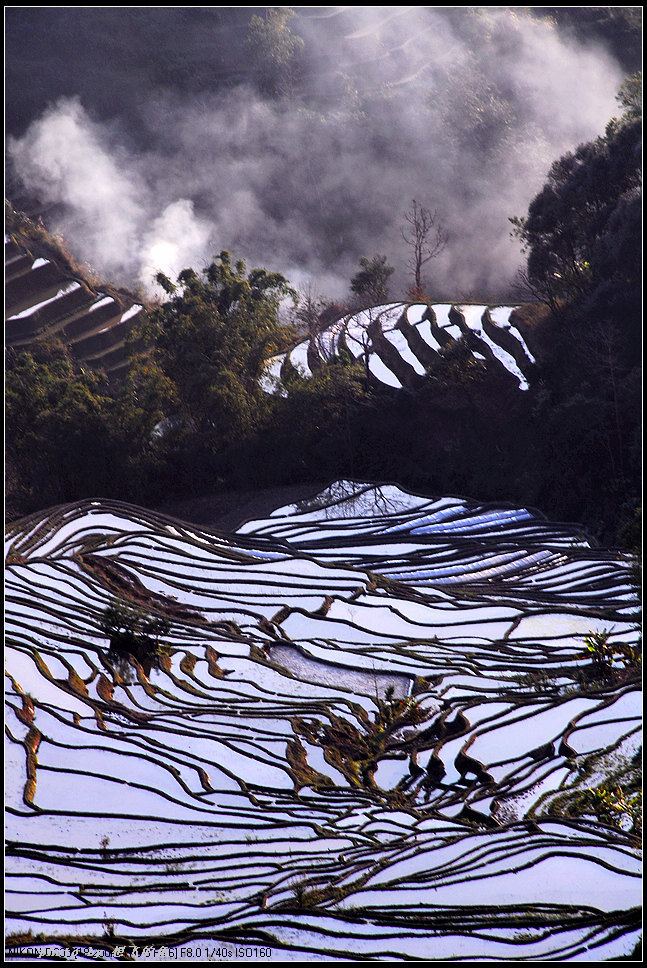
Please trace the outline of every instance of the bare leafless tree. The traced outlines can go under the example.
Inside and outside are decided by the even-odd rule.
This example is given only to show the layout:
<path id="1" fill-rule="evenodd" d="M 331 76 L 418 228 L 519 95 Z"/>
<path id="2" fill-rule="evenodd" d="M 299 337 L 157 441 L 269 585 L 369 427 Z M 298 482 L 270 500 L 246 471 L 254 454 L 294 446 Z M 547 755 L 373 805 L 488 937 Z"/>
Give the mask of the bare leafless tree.
<path id="1" fill-rule="evenodd" d="M 406 224 L 401 230 L 402 238 L 410 248 L 412 253 L 407 263 L 407 267 L 412 271 L 414 281 L 409 293 L 419 298 L 423 295 L 422 276 L 423 267 L 431 260 L 439 255 L 446 247 L 448 240 L 448 236 L 436 210 L 432 211 L 419 203 L 414 199 L 411 207 L 404 215 Z"/>
<path id="2" fill-rule="evenodd" d="M 542 282 L 537 282 L 532 279 L 526 267 L 517 270 L 512 289 L 512 296 L 525 302 L 529 301 L 542 303 L 550 309 L 553 314 L 557 314 L 559 309 L 560 301 L 554 286 L 551 284 L 551 280 L 547 279 Z"/>

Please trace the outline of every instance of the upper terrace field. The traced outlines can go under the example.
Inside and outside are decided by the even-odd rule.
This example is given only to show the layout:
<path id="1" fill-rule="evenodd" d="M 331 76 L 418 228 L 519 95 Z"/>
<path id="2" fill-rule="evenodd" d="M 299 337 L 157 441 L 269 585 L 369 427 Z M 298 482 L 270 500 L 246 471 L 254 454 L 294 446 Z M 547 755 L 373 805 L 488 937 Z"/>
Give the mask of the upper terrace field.
<path id="1" fill-rule="evenodd" d="M 306 378 L 315 370 L 345 352 L 364 364 L 370 380 L 379 385 L 413 392 L 423 386 L 427 378 L 443 363 L 455 359 L 457 366 L 467 372 L 475 366 L 494 373 L 511 386 L 526 390 L 539 374 L 536 361 L 516 325 L 515 307 L 500 306 L 405 303 L 391 303 L 340 316 L 337 321 L 285 353 L 275 356 L 268 364 L 266 383 L 268 390 L 275 388 L 277 378 L 288 376 L 290 367 Z"/>
<path id="2" fill-rule="evenodd" d="M 58 337 L 69 345 L 73 357 L 86 364 L 103 370 L 113 378 L 126 374 L 128 363 L 126 338 L 139 318 L 142 307 L 122 291 L 104 291 L 88 281 L 84 273 L 70 265 L 44 242 L 15 235 L 5 235 L 5 344 L 19 349 L 28 347 L 35 339 Z"/>

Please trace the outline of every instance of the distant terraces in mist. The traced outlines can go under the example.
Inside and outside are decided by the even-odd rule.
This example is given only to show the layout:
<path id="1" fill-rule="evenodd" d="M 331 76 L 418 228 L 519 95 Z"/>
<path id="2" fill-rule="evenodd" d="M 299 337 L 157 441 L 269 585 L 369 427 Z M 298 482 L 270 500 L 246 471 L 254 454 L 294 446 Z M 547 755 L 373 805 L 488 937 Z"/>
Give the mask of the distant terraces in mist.
<path id="1" fill-rule="evenodd" d="M 140 317 L 142 306 L 124 292 L 107 287 L 98 290 L 90 283 L 81 270 L 77 270 L 49 244 L 44 231 L 42 239 L 27 237 L 16 231 L 5 236 L 5 345 L 18 348 L 27 348 L 37 339 L 57 337 L 67 344 L 73 357 L 86 364 L 105 371 L 111 379 L 120 378 L 129 366 L 126 339 Z"/>

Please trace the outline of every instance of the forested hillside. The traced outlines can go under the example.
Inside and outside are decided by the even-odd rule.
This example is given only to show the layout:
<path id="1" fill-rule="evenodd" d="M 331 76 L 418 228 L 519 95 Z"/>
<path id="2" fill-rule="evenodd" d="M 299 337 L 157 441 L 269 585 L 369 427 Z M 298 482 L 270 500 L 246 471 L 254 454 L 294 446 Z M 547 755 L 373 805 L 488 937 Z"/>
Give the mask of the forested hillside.
<path id="1" fill-rule="evenodd" d="M 603 540 L 617 542 L 639 503 L 641 97 L 639 19 L 633 8 L 396 9 L 242 8 L 130 10 L 127 17 L 109 9 L 13 8 L 8 11 L 8 188 L 14 204 L 7 218 L 9 272 L 16 297 L 7 307 L 7 509 L 9 516 L 98 493 L 157 504 L 219 489 L 256 488 L 350 476 L 393 479 L 414 487 L 530 503 L 557 517 L 581 520 Z M 441 344 L 421 345 L 419 321 L 392 337 L 374 320 L 354 348 L 330 335 L 342 319 L 399 302 L 451 313 Z M 485 331 L 478 318 L 449 345 L 450 326 L 478 306 L 515 308 L 515 339 Z M 530 391 L 520 395 L 510 373 L 530 357 Z M 47 280 L 49 252 L 63 277 L 55 292 Z M 286 352 L 278 393 L 264 393 Z M 569 85 L 577 110 L 567 112 L 563 85 Z M 146 321 L 128 309 L 142 302 L 149 308 Z M 66 245 L 46 250 L 49 232 Z"/>
<path id="2" fill-rule="evenodd" d="M 426 272 L 427 296 L 437 301 L 509 299 L 520 249 L 509 237 L 507 217 L 524 213 L 554 160 L 602 132 L 623 79 L 640 68 L 640 12 L 631 8 L 557 9 L 444 7 L 254 8 L 197 8 L 10 8 L 7 13 L 7 192 L 17 208 L 42 216 L 49 229 L 61 232 L 76 255 L 105 278 L 150 290 L 156 270 L 174 277 L 186 266 L 200 268 L 222 249 L 287 276 L 297 288 L 309 283 L 327 298 L 342 299 L 359 260 L 383 252 L 394 269 L 391 291 L 401 298 L 409 285 L 409 251 L 401 233 L 412 199 L 436 213 L 449 242 Z"/>

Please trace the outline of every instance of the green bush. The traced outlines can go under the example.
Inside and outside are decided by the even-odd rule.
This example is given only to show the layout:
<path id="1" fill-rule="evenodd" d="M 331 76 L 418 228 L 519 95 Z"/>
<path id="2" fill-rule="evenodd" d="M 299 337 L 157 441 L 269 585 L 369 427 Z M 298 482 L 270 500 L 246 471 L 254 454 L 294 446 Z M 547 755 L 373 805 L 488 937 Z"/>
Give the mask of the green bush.
<path id="1" fill-rule="evenodd" d="M 641 664 L 641 651 L 639 647 L 635 647 L 625 643 L 610 643 L 610 631 L 604 630 L 600 632 L 592 632 L 583 638 L 587 650 L 585 654 L 591 657 L 593 666 L 599 670 L 610 671 L 614 665 L 620 664 L 623 669 L 636 668 Z"/>
<path id="2" fill-rule="evenodd" d="M 633 794 L 625 791 L 621 786 L 611 787 L 599 786 L 595 788 L 589 788 L 585 796 L 586 804 L 600 821 L 606 824 L 624 829 L 628 829 L 630 833 L 638 837 L 642 836 L 642 792 L 638 791 Z"/>

